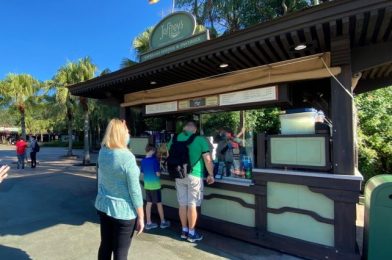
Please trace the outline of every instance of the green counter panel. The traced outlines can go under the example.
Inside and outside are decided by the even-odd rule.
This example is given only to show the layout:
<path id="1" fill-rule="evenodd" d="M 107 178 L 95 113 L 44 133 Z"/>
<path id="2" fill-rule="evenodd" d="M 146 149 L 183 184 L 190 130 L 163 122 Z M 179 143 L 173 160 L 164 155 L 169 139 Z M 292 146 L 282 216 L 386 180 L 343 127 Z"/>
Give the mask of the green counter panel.
<path id="1" fill-rule="evenodd" d="M 307 186 L 272 182 L 267 182 L 267 207 L 270 209 L 279 209 L 286 208 L 304 210 L 316 214 L 325 219 L 334 219 L 334 202 L 324 195 L 310 191 Z M 334 225 L 321 222 L 308 215 L 295 212 L 286 212 L 279 214 L 267 213 L 267 227 L 268 231 L 283 235 L 321 244 L 329 246 L 334 246 Z"/>
<path id="2" fill-rule="evenodd" d="M 271 137 L 271 164 L 296 165 L 313 166 L 317 166 L 321 167 L 326 166 L 326 156 L 325 137 Z"/>
<path id="3" fill-rule="evenodd" d="M 225 221 L 251 227 L 255 227 L 255 210 L 251 208 L 244 207 L 239 203 L 235 201 L 231 201 L 230 197 L 234 198 L 239 199 L 246 203 L 250 206 L 255 204 L 255 199 L 254 195 L 250 194 L 243 193 L 219 189 L 209 188 L 205 187 L 204 192 L 205 198 L 208 198 L 208 196 L 219 195 L 227 196 L 227 199 L 217 198 L 211 197 L 211 199 L 205 199 L 203 202 L 201 208 L 202 215 L 211 217 Z"/>
<path id="4" fill-rule="evenodd" d="M 328 246 L 334 246 L 334 226 L 332 225 L 318 222 L 309 216 L 290 212 L 286 212 L 281 214 L 277 214 L 267 213 L 267 226 L 268 231 L 282 235 L 299 239 Z"/>

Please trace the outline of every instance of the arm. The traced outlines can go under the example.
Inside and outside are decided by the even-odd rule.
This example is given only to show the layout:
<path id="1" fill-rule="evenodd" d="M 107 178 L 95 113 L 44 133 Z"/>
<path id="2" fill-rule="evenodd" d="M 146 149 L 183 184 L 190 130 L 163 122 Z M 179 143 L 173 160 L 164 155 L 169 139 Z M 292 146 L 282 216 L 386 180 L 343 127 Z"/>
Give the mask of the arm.
<path id="1" fill-rule="evenodd" d="M 134 156 L 132 156 L 126 166 L 126 173 L 128 188 L 132 203 L 136 210 L 137 211 L 138 219 L 137 227 L 138 233 L 142 232 L 144 228 L 144 220 L 143 201 L 141 189 L 139 180 L 140 172 L 139 168 L 137 166 L 136 161 Z"/>
<path id="2" fill-rule="evenodd" d="M 214 168 L 211 155 L 208 151 L 208 153 L 204 153 L 202 156 L 208 173 L 207 182 L 209 184 L 215 183 L 214 182 Z"/>
<path id="3" fill-rule="evenodd" d="M 241 130 L 241 131 L 235 136 L 239 138 L 245 133 L 245 129 L 243 126 Z"/>

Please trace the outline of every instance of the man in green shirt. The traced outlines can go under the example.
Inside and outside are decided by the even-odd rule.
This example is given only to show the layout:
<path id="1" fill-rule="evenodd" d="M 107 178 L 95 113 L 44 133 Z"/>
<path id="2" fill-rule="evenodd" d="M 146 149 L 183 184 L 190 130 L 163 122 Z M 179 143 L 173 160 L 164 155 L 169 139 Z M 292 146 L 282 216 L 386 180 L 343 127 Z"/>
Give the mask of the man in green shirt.
<path id="1" fill-rule="evenodd" d="M 182 231 L 181 238 L 186 239 L 190 242 L 200 241 L 204 238 L 201 234 L 195 231 L 197 216 L 197 212 L 196 207 L 200 206 L 203 198 L 203 191 L 204 187 L 203 183 L 204 171 L 206 168 L 208 173 L 207 181 L 208 185 L 214 183 L 213 166 L 212 158 L 210 152 L 210 147 L 206 139 L 201 136 L 197 136 L 189 146 L 189 157 L 192 167 L 191 171 L 186 178 L 181 179 L 177 178 L 176 183 L 177 196 L 179 204 L 179 213 L 182 226 Z M 184 127 L 182 132 L 177 137 L 177 141 L 182 142 L 187 141 L 191 136 L 197 132 L 197 124 L 193 121 L 188 121 Z M 167 148 L 170 149 L 171 143 L 170 141 Z"/>

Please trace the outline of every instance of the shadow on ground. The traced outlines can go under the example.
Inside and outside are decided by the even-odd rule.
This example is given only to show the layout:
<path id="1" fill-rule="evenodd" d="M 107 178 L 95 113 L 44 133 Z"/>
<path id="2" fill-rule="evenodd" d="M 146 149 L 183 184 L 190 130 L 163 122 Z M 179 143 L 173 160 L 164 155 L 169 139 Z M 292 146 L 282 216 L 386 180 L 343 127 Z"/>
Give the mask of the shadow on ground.
<path id="1" fill-rule="evenodd" d="M 31 260 L 30 256 L 24 251 L 20 249 L 16 248 L 9 247 L 1 245 L 0 246 L 0 259 L 15 260 Z"/>
<path id="2" fill-rule="evenodd" d="M 2 209 L 0 216 L 0 235 L 23 235 L 53 226 L 58 224 L 81 225 L 86 222 L 92 222 L 97 223 L 98 219 L 93 204 L 96 192 L 96 180 L 88 177 L 63 173 L 55 174 L 30 175 L 22 178 L 13 178 L 9 179 L 0 186 L 0 205 Z"/>

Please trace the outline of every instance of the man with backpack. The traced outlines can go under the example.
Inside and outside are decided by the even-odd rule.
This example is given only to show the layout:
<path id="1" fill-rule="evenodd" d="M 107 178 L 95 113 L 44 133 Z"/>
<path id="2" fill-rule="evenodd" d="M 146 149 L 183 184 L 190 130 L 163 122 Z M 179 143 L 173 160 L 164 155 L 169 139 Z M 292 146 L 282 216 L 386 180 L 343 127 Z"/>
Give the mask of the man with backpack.
<path id="1" fill-rule="evenodd" d="M 205 168 L 208 172 L 207 183 L 210 184 L 214 183 L 213 166 L 212 158 L 210 152 L 210 147 L 206 139 L 203 137 L 196 135 L 197 129 L 197 125 L 195 121 L 188 121 L 184 127 L 182 133 L 174 136 L 168 145 L 169 153 L 167 162 L 170 175 L 175 178 L 176 184 L 177 196 L 179 204 L 179 212 L 182 228 L 181 238 L 185 239 L 191 243 L 202 240 L 203 236 L 195 230 L 197 218 L 197 207 L 200 206 L 203 198 L 203 183 Z"/>
<path id="2" fill-rule="evenodd" d="M 40 147 L 37 141 L 35 136 L 31 136 L 30 151 L 31 164 L 31 168 L 36 168 L 36 153 L 40 151 Z"/>

